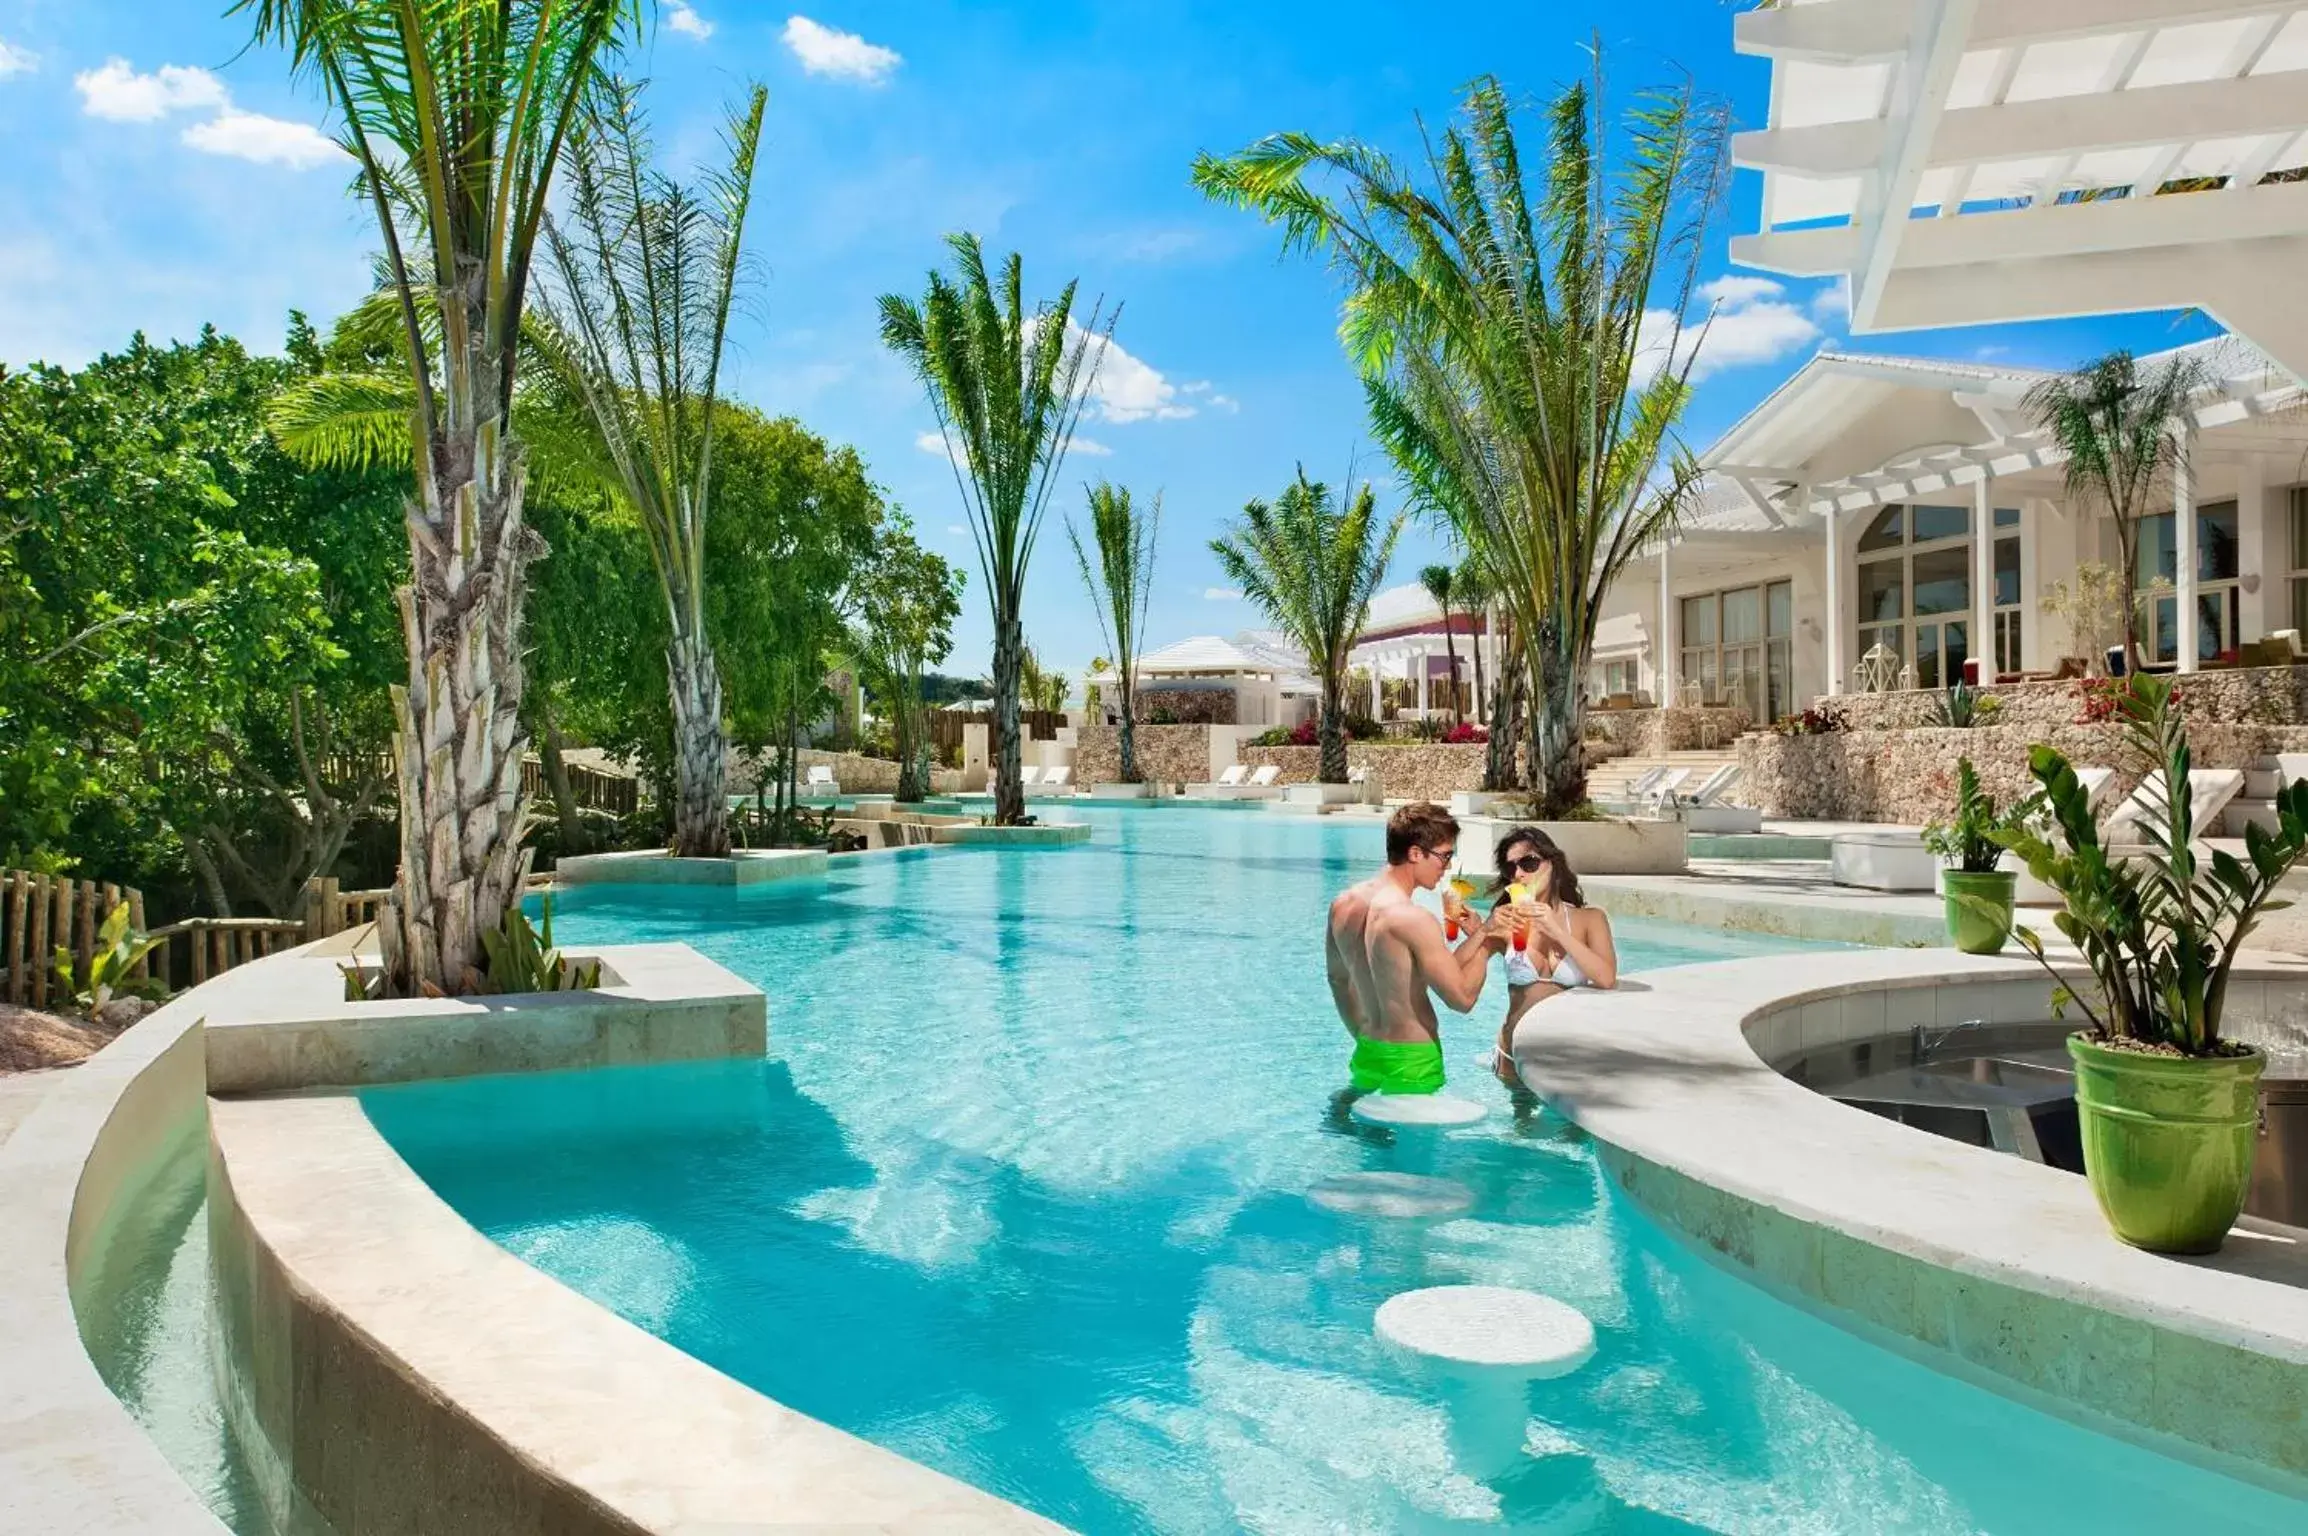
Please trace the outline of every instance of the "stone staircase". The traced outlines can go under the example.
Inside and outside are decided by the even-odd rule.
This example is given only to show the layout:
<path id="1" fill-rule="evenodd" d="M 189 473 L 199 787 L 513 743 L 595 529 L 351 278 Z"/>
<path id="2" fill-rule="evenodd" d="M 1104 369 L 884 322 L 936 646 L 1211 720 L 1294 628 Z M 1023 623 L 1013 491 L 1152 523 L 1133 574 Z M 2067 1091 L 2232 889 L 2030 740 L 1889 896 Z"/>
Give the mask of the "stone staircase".
<path id="1" fill-rule="evenodd" d="M 1693 750 L 1613 758 L 1590 769 L 1588 785 L 1589 797 L 1598 802 L 1619 802 L 1630 798 L 1628 786 L 1653 768 L 1666 767 L 1690 771 L 1681 788 L 1687 793 L 1695 790 L 1719 768 L 1739 762 L 1736 749 Z M 1733 785 L 1728 798 L 1733 802 L 1740 802 L 1742 785 Z"/>

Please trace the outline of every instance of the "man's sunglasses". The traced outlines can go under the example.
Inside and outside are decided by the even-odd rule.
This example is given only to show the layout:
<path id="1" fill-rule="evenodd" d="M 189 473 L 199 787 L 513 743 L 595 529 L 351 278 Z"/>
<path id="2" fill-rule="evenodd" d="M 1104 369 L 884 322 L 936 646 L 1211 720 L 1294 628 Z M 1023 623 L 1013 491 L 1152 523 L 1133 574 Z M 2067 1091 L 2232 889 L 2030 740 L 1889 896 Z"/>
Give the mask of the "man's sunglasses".
<path id="1" fill-rule="evenodd" d="M 1450 846 L 1437 849 L 1420 849 L 1431 858 L 1447 863 L 1455 856 L 1455 844 Z"/>

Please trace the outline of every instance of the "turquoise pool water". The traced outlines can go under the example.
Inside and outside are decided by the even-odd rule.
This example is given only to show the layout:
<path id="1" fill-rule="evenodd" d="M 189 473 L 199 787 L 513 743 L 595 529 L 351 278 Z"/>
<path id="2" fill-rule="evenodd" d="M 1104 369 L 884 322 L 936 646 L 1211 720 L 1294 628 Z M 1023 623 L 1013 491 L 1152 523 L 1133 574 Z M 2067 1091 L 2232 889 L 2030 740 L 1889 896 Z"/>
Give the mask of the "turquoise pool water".
<path id="1" fill-rule="evenodd" d="M 1168 808 L 1088 814 L 1098 838 L 1079 850 L 881 855 L 842 864 L 823 893 L 590 890 L 556 907 L 564 940 L 684 940 L 764 987 L 771 1012 L 769 1060 L 407 1085 L 363 1095 L 379 1128 L 445 1198 L 505 1247 L 711 1364 L 797 1407 L 1087 1531 L 1708 1530 L 1767 1532 L 2147 1531 L 2303 1529 L 2303 1504 L 2079 1429 L 1876 1348 L 1701 1261 L 1618 1199 L 1576 1132 L 1507 1096 L 1476 1070 L 1504 1007 L 1503 989 L 1444 1030 L 1456 1090 L 1494 1104 L 1489 1122 L 1434 1149 L 1428 1170 L 1474 1192 L 1466 1215 L 1422 1226 L 1340 1216 L 1309 1203 L 1308 1189 L 1333 1174 L 1412 1167 L 1418 1153 L 1356 1132 L 1332 1111 L 1347 1046 L 1324 989 L 1319 933 L 1326 898 L 1380 858 L 1374 825 Z M 1372 1340 L 1373 1311 L 1402 1289 L 1465 1280 L 1526 1286 L 1579 1306 L 1597 1325 L 1600 1352 L 1581 1373 L 1528 1392 L 1531 1475 L 1483 1485 L 1453 1464 L 1443 1397 Z M 1804 946 L 1625 921 L 1620 941 L 1630 970 Z"/>

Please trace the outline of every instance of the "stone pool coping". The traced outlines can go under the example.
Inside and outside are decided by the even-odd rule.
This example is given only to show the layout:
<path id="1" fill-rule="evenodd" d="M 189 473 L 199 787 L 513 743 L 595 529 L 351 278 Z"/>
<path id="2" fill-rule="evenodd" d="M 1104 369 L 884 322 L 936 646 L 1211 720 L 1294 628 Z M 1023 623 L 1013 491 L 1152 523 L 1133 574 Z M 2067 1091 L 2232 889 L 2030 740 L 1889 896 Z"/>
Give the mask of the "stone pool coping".
<path id="1" fill-rule="evenodd" d="M 2179 1260 L 2133 1250 L 2111 1237 L 2083 1178 L 1910 1128 L 1808 1091 L 1765 1064 L 1817 1046 L 1980 1018 L 2011 1023 L 2047 1017 L 2049 982 L 2032 962 L 1935 952 L 1875 951 L 1757 958 L 1658 971 L 1615 993 L 1577 992 L 1549 1002 L 1518 1025 L 1513 1050 L 1522 1080 L 1590 1133 L 1615 1181 L 1636 1204 L 1770 1288 L 1826 1310 L 1836 1321 L 2010 1395 L 2153 1446 L 2300 1491 L 2308 1469 L 2308 1240 L 2290 1229 L 2247 1221 L 2214 1257 Z M 2272 1038 L 2297 1037 L 2308 1008 L 2308 964 L 2260 955 L 2239 966 L 2229 1008 Z"/>
<path id="2" fill-rule="evenodd" d="M 1060 1528 L 1005 1501 L 781 1405 L 590 1301 L 487 1241 L 419 1180 L 372 1126 L 351 1094 L 215 1100 L 210 1113 L 212 1227 L 221 1265 L 240 1270 L 224 1325 L 254 1362 L 246 1411 L 340 1530 L 373 1526 L 549 1533 L 763 1530 L 772 1527 L 1046 1533 Z"/>
<path id="3" fill-rule="evenodd" d="M 821 849 L 739 850 L 724 858 L 680 857 L 663 850 L 637 850 L 570 856 L 558 860 L 552 873 L 557 884 L 626 883 L 716 886 L 749 886 L 791 879 L 821 878 L 827 873 L 827 854 Z"/>

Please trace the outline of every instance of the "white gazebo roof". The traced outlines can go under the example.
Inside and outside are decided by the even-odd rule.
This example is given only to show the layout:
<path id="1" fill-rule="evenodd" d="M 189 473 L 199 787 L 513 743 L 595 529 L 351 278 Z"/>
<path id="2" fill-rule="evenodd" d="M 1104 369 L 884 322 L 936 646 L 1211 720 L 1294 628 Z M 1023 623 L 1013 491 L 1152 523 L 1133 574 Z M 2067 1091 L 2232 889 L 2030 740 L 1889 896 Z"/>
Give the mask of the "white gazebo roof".
<path id="1" fill-rule="evenodd" d="M 2197 306 L 2255 342 L 2297 377 L 2308 378 L 2308 312 L 2295 291 L 2308 254 L 2308 80 L 2308 0 L 1789 0 L 1735 17 L 1738 50 L 1774 60 L 1768 127 L 1736 136 L 1735 162 L 1764 173 L 1762 232 L 1733 239 L 1734 262 L 1790 275 L 1848 277 L 1855 329 L 1871 331 Z"/>
<path id="2" fill-rule="evenodd" d="M 1237 673 L 1261 675 L 1304 671 L 1306 663 L 1303 657 L 1245 635 L 1230 639 L 1207 634 L 1178 641 L 1142 657 L 1137 665 L 1141 674 L 1218 674 Z"/>

